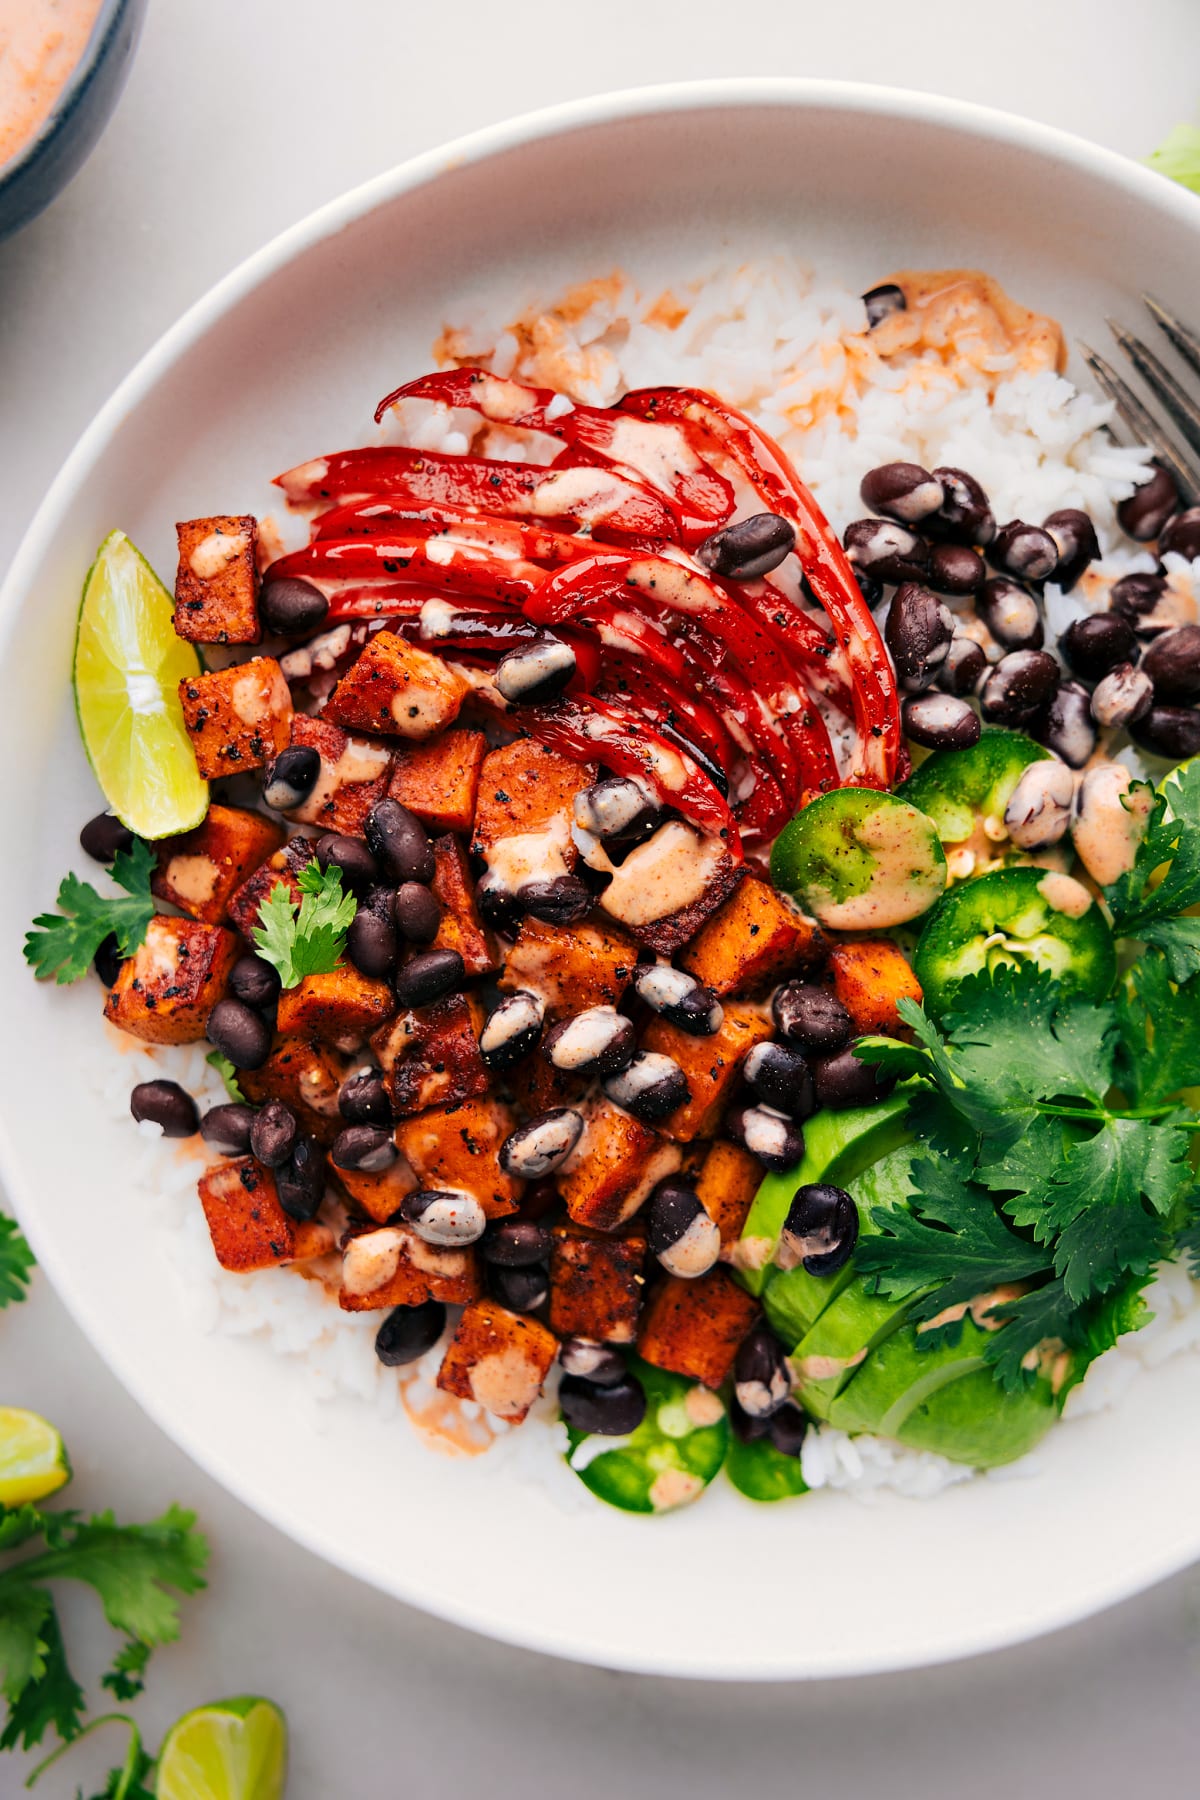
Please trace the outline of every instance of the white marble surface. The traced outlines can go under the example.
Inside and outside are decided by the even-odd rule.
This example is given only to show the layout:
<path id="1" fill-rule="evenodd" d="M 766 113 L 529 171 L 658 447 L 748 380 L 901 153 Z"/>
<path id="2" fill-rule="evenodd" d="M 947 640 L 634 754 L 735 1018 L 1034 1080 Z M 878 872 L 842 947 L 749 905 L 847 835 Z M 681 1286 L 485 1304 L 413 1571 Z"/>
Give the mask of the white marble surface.
<path id="1" fill-rule="evenodd" d="M 137 64 L 112 127 L 90 164 L 53 209 L 0 253 L 0 569 L 72 441 L 119 377 L 185 305 L 265 238 L 352 183 L 442 139 L 517 111 L 605 88 L 726 73 L 801 73 L 892 82 L 1005 105 L 1140 156 L 1200 99 L 1200 6 L 1182 0 L 1007 0 L 1002 8 L 974 0 L 743 0 L 734 8 L 703 0 L 526 0 L 512 8 L 461 0 L 453 7 L 347 0 L 321 10 L 303 0 L 154 0 Z M 970 1790 L 978 1800 L 1196 1789 L 1194 1711 L 1200 1673 L 1200 1576 L 1193 1572 L 1086 1625 L 1020 1650 L 941 1670 L 847 1684 L 715 1688 L 586 1670 L 489 1644 L 407 1610 L 311 1559 L 227 1498 L 143 1418 L 97 1359 L 39 1276 L 29 1304 L 0 1316 L 0 1396 L 42 1410 L 64 1429 L 76 1468 L 74 1503 L 146 1518 L 174 1498 L 197 1507 L 214 1546 L 211 1587 L 188 1606 L 182 1643 L 158 1655 L 138 1714 L 152 1743 L 177 1713 L 206 1698 L 246 1690 L 272 1694 L 289 1712 L 294 1749 L 288 1800 L 382 1800 L 403 1792 L 434 1800 L 484 1788 L 500 1800 L 552 1783 L 580 1797 L 721 1796 L 738 1784 L 770 1797 L 799 1790 L 849 1799 L 880 1791 L 903 1800 Z M 64 1600 L 76 1671 L 94 1683 L 105 1637 L 88 1595 Z M 56 1800 L 109 1767 L 104 1743 L 85 1746 L 41 1788 Z M 0 1761 L 0 1795 L 17 1792 L 21 1759 Z M 816 1553 L 796 1512 L 796 1557 Z M 798 1613 L 797 1633 L 821 1628 Z"/>

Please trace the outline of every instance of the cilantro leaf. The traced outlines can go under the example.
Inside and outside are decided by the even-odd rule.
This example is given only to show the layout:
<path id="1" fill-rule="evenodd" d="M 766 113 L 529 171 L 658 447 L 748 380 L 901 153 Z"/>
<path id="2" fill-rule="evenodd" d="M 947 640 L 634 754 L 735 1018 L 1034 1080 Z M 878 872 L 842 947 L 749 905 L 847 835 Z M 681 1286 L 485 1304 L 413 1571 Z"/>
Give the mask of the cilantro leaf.
<path id="1" fill-rule="evenodd" d="M 38 914 L 25 938 L 23 954 L 40 980 L 53 975 L 60 986 L 85 976 L 97 951 L 108 935 L 115 935 L 120 956 L 127 957 L 141 944 L 157 907 L 150 891 L 150 879 L 157 862 L 150 846 L 138 838 L 129 850 L 116 853 L 110 874 L 127 896 L 103 896 L 89 883 L 70 873 L 59 886 L 57 901 L 58 912 Z"/>
<path id="2" fill-rule="evenodd" d="M 0 1739 L 0 1751 L 20 1747 L 27 1750 L 40 1743 L 51 1726 L 64 1742 L 80 1734 L 86 1696 L 69 1669 L 54 1604 L 45 1590 L 28 1589 L 12 1595 L 5 1589 L 0 1605 L 0 1656 L 5 1659 L 4 1693 L 10 1708 Z"/>
<path id="3" fill-rule="evenodd" d="M 1163 1102 L 1187 1087 L 1200 1085 L 1200 982 L 1194 978 L 1178 986 L 1172 983 L 1164 956 L 1152 953 L 1140 958 L 1128 973 L 1116 1005 L 1121 1040 L 1117 1078 L 1120 1086 L 1139 1108 Z"/>
<path id="4" fill-rule="evenodd" d="M 236 1103 L 245 1103 L 245 1098 L 238 1081 L 238 1071 L 231 1061 L 220 1052 L 214 1050 L 205 1057 L 206 1064 L 214 1069 L 219 1075 L 230 1100 Z"/>
<path id="5" fill-rule="evenodd" d="M 1074 1337 L 1074 1308 L 1061 1281 L 1052 1280 L 1028 1292 L 1001 1302 L 991 1312 L 989 1321 L 1002 1327 L 989 1334 L 983 1345 L 984 1359 L 991 1364 L 998 1381 L 1007 1392 L 1014 1393 L 1030 1385 L 1036 1377 L 1041 1348 L 1046 1344 L 1060 1343 L 1069 1347 Z"/>
<path id="6" fill-rule="evenodd" d="M 0 1213 L 0 1309 L 25 1298 L 35 1259 L 24 1237 L 14 1221 Z"/>
<path id="7" fill-rule="evenodd" d="M 102 1685 L 115 1695 L 119 1700 L 126 1701 L 134 1698 L 143 1691 L 145 1670 L 151 1654 L 151 1645 L 132 1637 L 117 1652 L 109 1669 L 101 1678 Z"/>
<path id="8" fill-rule="evenodd" d="M 1166 956 L 1173 980 L 1184 982 L 1200 971 L 1200 919 L 1179 917 L 1200 900 L 1200 767 L 1194 761 L 1180 765 L 1156 794 L 1144 784 L 1134 784 L 1129 794 L 1153 794 L 1153 806 L 1132 868 L 1105 889 L 1116 935 L 1158 945 Z"/>
<path id="9" fill-rule="evenodd" d="M 306 976 L 331 972 L 340 965 L 344 952 L 347 931 L 357 912 L 357 903 L 353 895 L 342 891 L 340 870 L 334 863 L 322 870 L 313 860 L 295 877 L 302 896 L 298 904 L 285 884 L 277 883 L 259 907 L 259 922 L 251 932 L 260 955 L 278 971 L 284 988 L 296 987 Z"/>

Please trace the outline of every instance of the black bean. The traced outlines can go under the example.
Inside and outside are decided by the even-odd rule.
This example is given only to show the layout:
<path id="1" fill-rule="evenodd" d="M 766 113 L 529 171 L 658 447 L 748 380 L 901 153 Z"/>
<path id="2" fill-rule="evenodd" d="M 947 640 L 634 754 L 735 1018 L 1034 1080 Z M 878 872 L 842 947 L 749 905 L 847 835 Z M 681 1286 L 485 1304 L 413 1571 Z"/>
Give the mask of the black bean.
<path id="1" fill-rule="evenodd" d="M 943 504 L 944 494 L 940 483 L 923 467 L 914 463 L 899 461 L 878 466 L 867 473 L 860 484 L 860 498 L 870 511 L 911 525 L 938 511 Z"/>
<path id="2" fill-rule="evenodd" d="M 293 1152 L 299 1132 L 296 1116 L 281 1100 L 268 1100 L 257 1113 L 251 1129 L 250 1145 L 253 1155 L 264 1167 L 276 1169 L 286 1162 Z"/>
<path id="3" fill-rule="evenodd" d="M 93 966 L 96 973 L 106 987 L 111 988 L 118 978 L 125 959 L 121 956 L 116 933 L 109 933 L 99 944 L 93 958 Z"/>
<path id="4" fill-rule="evenodd" d="M 398 1307 L 388 1314 L 376 1333 L 375 1346 L 377 1357 L 386 1366 L 401 1366 L 417 1360 L 435 1345 L 443 1333 L 446 1323 L 446 1306 L 438 1300 L 428 1300 L 415 1305 Z"/>
<path id="5" fill-rule="evenodd" d="M 325 1160 L 322 1148 L 315 1138 L 305 1136 L 298 1140 L 288 1161 L 275 1172 L 276 1191 L 281 1207 L 293 1219 L 303 1222 L 315 1217 L 323 1201 L 325 1192 Z"/>
<path id="6" fill-rule="evenodd" d="M 949 609 L 930 589 L 916 582 L 906 582 L 896 590 L 888 615 L 884 636 L 895 663 L 901 688 L 909 692 L 920 692 L 929 686 L 947 655 L 954 633 L 954 621 Z"/>
<path id="7" fill-rule="evenodd" d="M 519 1178 L 537 1179 L 553 1173 L 564 1163 L 577 1144 L 584 1127 L 583 1115 L 572 1109 L 560 1108 L 546 1111 L 521 1126 L 506 1139 L 500 1149 L 499 1160 L 504 1171 Z"/>
<path id="8" fill-rule="evenodd" d="M 509 937 L 516 937 L 523 915 L 523 909 L 516 897 L 485 875 L 475 888 L 475 898 L 478 910 L 484 923 L 493 930 Z"/>
<path id="9" fill-rule="evenodd" d="M 772 1000 L 772 1014 L 776 1027 L 789 1042 L 808 1052 L 826 1054 L 841 1050 L 851 1039 L 855 1031 L 849 1014 L 833 990 L 793 980 L 777 989 Z"/>
<path id="10" fill-rule="evenodd" d="M 493 679 L 495 686 L 505 700 L 514 705 L 539 705 L 548 703 L 563 693 L 576 673 L 577 661 L 575 653 L 569 645 L 553 637 L 546 637 L 510 650 L 498 662 Z"/>
<path id="11" fill-rule="evenodd" d="M 1179 492 L 1173 476 L 1162 464 L 1154 463 L 1149 480 L 1135 488 L 1133 494 L 1117 506 L 1117 519 L 1123 530 L 1137 541 L 1145 542 L 1156 538 L 1163 527 L 1179 507 Z"/>
<path id="12" fill-rule="evenodd" d="M 809 1418 L 795 1403 L 788 1402 L 767 1420 L 767 1434 L 774 1449 L 782 1455 L 799 1457 L 809 1428 Z"/>
<path id="13" fill-rule="evenodd" d="M 651 1124 L 663 1119 L 690 1098 L 690 1088 L 683 1071 L 673 1059 L 660 1053 L 640 1052 L 625 1070 L 604 1079 L 602 1086 L 607 1097 L 641 1122 Z"/>
<path id="14" fill-rule="evenodd" d="M 506 1219 L 494 1222 L 488 1226 L 480 1246 L 481 1253 L 485 1261 L 508 1268 L 524 1267 L 546 1262 L 553 1247 L 552 1233 L 548 1227 L 533 1220 L 517 1219 Z"/>
<path id="15" fill-rule="evenodd" d="M 1071 768 L 1056 758 L 1033 761 L 1025 767 L 1015 785 L 1003 815 L 1003 822 L 1014 844 L 1026 851 L 1041 850 L 1062 839 L 1070 825 L 1076 784 Z"/>
<path id="16" fill-rule="evenodd" d="M 432 844 L 419 820 L 396 800 L 386 799 L 379 802 L 368 812 L 364 825 L 364 834 L 368 846 L 387 879 L 395 884 L 411 881 L 428 884 L 435 876 L 436 864 Z"/>
<path id="17" fill-rule="evenodd" d="M 812 1059 L 810 1065 L 818 1108 L 843 1109 L 848 1107 L 872 1104 L 885 1096 L 894 1084 L 894 1080 L 884 1077 L 873 1067 L 859 1060 L 852 1048 L 848 1047 L 834 1054 Z"/>
<path id="18" fill-rule="evenodd" d="M 908 697 L 903 704 L 902 715 L 904 734 L 913 742 L 927 748 L 957 750 L 969 748 L 980 740 L 981 724 L 978 714 L 966 699 L 947 693 L 927 693 Z"/>
<path id="19" fill-rule="evenodd" d="M 879 605 L 883 597 L 884 585 L 882 581 L 871 575 L 866 574 L 862 569 L 854 569 L 855 580 L 861 594 L 869 608 L 873 609 Z"/>
<path id="20" fill-rule="evenodd" d="M 791 1384 L 783 1347 L 769 1327 L 761 1321 L 744 1340 L 738 1350 L 734 1365 L 735 1398 L 743 1412 L 752 1417 L 766 1419 L 789 1400 Z"/>
<path id="21" fill-rule="evenodd" d="M 542 1055 L 555 1069 L 580 1075 L 610 1075 L 629 1066 L 636 1052 L 636 1034 L 632 1021 L 609 1006 L 597 1006 L 558 1022 L 551 1027 L 542 1043 Z"/>
<path id="22" fill-rule="evenodd" d="M 485 1064 L 491 1069 L 504 1069 L 513 1066 L 536 1046 L 544 1017 L 544 1006 L 539 998 L 523 989 L 502 999 L 498 1005 L 489 1015 L 479 1039 L 480 1053 Z"/>
<path id="23" fill-rule="evenodd" d="M 200 1122 L 200 1134 L 205 1142 L 225 1155 L 240 1156 L 250 1153 L 250 1135 L 256 1114 L 251 1106 L 239 1103 L 223 1103 L 210 1108 Z"/>
<path id="24" fill-rule="evenodd" d="M 1068 508 L 1055 511 L 1043 521 L 1043 528 L 1053 540 L 1058 553 L 1058 562 L 1053 578 L 1064 593 L 1073 588 L 1089 564 L 1099 556 L 1099 545 L 1094 525 L 1088 514 L 1079 509 Z"/>
<path id="25" fill-rule="evenodd" d="M 1129 732 L 1135 743 L 1157 755 L 1179 762 L 1200 752 L 1200 713 L 1187 708 L 1163 705 L 1153 707 L 1140 719 L 1130 725 Z"/>
<path id="26" fill-rule="evenodd" d="M 192 1097 L 176 1082 L 169 1080 L 153 1080 L 136 1085 L 131 1093 L 130 1110 L 136 1122 L 149 1121 L 160 1125 L 164 1138 L 187 1138 L 196 1134 L 200 1124 L 198 1110 Z"/>
<path id="27" fill-rule="evenodd" d="M 1160 556 L 1170 553 L 1178 554 L 1190 560 L 1200 559 L 1200 506 L 1193 506 L 1172 516 L 1162 530 L 1159 537 L 1158 552 Z"/>
<path id="28" fill-rule="evenodd" d="M 338 1109 L 341 1116 L 349 1124 L 364 1124 L 387 1129 L 393 1124 L 393 1114 L 383 1075 L 379 1070 L 371 1068 L 360 1072 L 348 1078 L 340 1087 L 338 1093 Z"/>
<path id="29" fill-rule="evenodd" d="M 329 602 L 318 588 L 298 578 L 281 577 L 265 581 L 259 595 L 259 611 L 262 621 L 271 633 L 284 636 L 299 636 L 316 630 L 323 622 L 329 610 Z"/>
<path id="30" fill-rule="evenodd" d="M 894 313 L 906 310 L 907 304 L 903 290 L 897 285 L 888 283 L 880 285 L 864 293 L 862 297 L 867 317 L 868 329 L 872 329 Z"/>
<path id="31" fill-rule="evenodd" d="M 793 1119 L 802 1120 L 810 1116 L 815 1106 L 811 1075 L 803 1052 L 793 1044 L 766 1042 L 755 1046 L 743 1062 L 743 1073 L 759 1102 Z"/>
<path id="32" fill-rule="evenodd" d="M 1125 729 L 1150 712 L 1154 699 L 1154 683 L 1144 667 L 1136 668 L 1130 664 L 1122 664 L 1111 670 L 1096 686 L 1091 696 L 1091 713 L 1097 724 L 1104 728 Z"/>
<path id="33" fill-rule="evenodd" d="M 280 996 L 282 985 L 278 971 L 262 957 L 247 955 L 236 960 L 230 973 L 229 988 L 233 996 L 247 1006 L 259 1011 L 268 1011 L 275 1006 Z"/>
<path id="34" fill-rule="evenodd" d="M 535 1311 L 546 1303 L 549 1296 L 549 1273 L 543 1265 L 513 1268 L 491 1264 L 486 1267 L 486 1284 L 491 1297 L 510 1311 L 522 1314 Z"/>
<path id="35" fill-rule="evenodd" d="M 1090 696 L 1086 688 L 1076 682 L 1066 682 L 1061 685 L 1036 733 L 1037 738 L 1073 769 L 1082 768 L 1094 753 L 1097 737 L 1091 714 Z"/>
<path id="36" fill-rule="evenodd" d="M 634 1431 L 644 1418 L 646 1410 L 645 1394 L 639 1382 L 631 1375 L 624 1376 L 619 1382 L 603 1385 L 572 1375 L 564 1375 L 559 1388 L 559 1402 L 564 1420 L 571 1429 L 588 1435 L 625 1436 Z"/>
<path id="37" fill-rule="evenodd" d="M 480 1201 L 470 1192 L 448 1189 L 421 1189 L 408 1194 L 402 1202 L 397 1216 L 409 1223 L 423 1240 L 440 1248 L 455 1248 L 475 1243 L 482 1237 L 487 1225 L 486 1215 Z M 334 1159 L 337 1160 L 335 1143 Z"/>
<path id="38" fill-rule="evenodd" d="M 272 1028 L 259 1014 L 237 999 L 225 998 L 216 1004 L 209 1018 L 206 1034 L 210 1043 L 238 1069 L 256 1070 L 266 1062 L 271 1050 Z"/>
<path id="39" fill-rule="evenodd" d="M 802 1160 L 804 1152 L 804 1137 L 799 1125 L 770 1108 L 757 1105 L 737 1106 L 728 1114 L 725 1127 L 728 1135 L 747 1150 L 767 1169 L 777 1172 L 789 1170 Z"/>
<path id="40" fill-rule="evenodd" d="M 716 1264 L 721 1252 L 721 1237 L 719 1229 L 694 1190 L 681 1180 L 672 1178 L 658 1184 L 647 1203 L 645 1217 L 650 1251 L 669 1274 L 681 1279 L 693 1279 L 705 1274 Z"/>
<path id="41" fill-rule="evenodd" d="M 580 921 L 592 909 L 593 897 L 586 885 L 579 877 L 568 874 L 546 879 L 535 880 L 524 883 L 516 896 L 519 907 L 538 920 L 557 925 L 569 925 Z"/>
<path id="42" fill-rule="evenodd" d="M 982 647 L 966 634 L 956 632 L 938 676 L 938 684 L 944 691 L 961 697 L 974 692 L 987 668 L 987 657 Z"/>
<path id="43" fill-rule="evenodd" d="M 421 883 L 411 881 L 402 883 L 395 891 L 392 913 L 396 928 L 407 942 L 422 945 L 433 943 L 441 926 L 442 908 L 430 889 Z"/>
<path id="44" fill-rule="evenodd" d="M 713 989 L 700 983 L 693 975 L 664 963 L 651 963 L 640 967 L 634 985 L 638 996 L 657 1013 L 690 1035 L 707 1036 L 716 1033 L 723 1021 L 724 1011 Z"/>
<path id="45" fill-rule="evenodd" d="M 747 1412 L 740 1406 L 735 1394 L 729 1402 L 729 1419 L 732 1432 L 740 1442 L 751 1443 L 764 1440 L 770 1436 L 770 1416 L 756 1416 Z"/>
<path id="46" fill-rule="evenodd" d="M 391 1166 L 397 1159 L 397 1148 L 389 1130 L 366 1124 L 349 1125 L 336 1136 L 329 1154 L 335 1166 L 365 1173 L 379 1173 Z"/>
<path id="47" fill-rule="evenodd" d="M 824 1276 L 836 1273 L 849 1261 L 859 1237 L 859 1211 L 851 1194 L 827 1182 L 802 1185 L 794 1195 L 781 1232 L 780 1249 L 792 1266 L 799 1264 L 811 1275 Z"/>
<path id="48" fill-rule="evenodd" d="M 582 1378 L 599 1387 L 610 1387 L 626 1378 L 627 1366 L 619 1351 L 607 1345 L 585 1337 L 573 1336 L 562 1340 L 559 1346 L 559 1359 L 564 1370 L 569 1375 Z"/>
<path id="49" fill-rule="evenodd" d="M 989 547 L 988 556 L 995 567 L 1014 577 L 1037 582 L 1050 578 L 1057 568 L 1058 550 L 1054 539 L 1046 530 L 1015 519 L 999 529 Z"/>
<path id="50" fill-rule="evenodd" d="M 976 611 L 998 643 L 1008 650 L 1041 648 L 1044 641 L 1044 630 L 1038 603 L 1028 589 L 1007 577 L 994 577 L 984 583 L 976 599 Z"/>
<path id="51" fill-rule="evenodd" d="M 1043 650 L 1025 649 L 1011 652 L 992 668 L 984 683 L 980 698 L 984 716 L 989 720 L 1006 724 L 1025 724 L 1051 702 L 1061 681 L 1061 670 L 1055 658 Z"/>
<path id="52" fill-rule="evenodd" d="M 285 748 L 266 772 L 263 790 L 263 797 L 267 805 L 279 811 L 286 812 L 302 806 L 312 793 L 321 770 L 321 760 L 318 751 L 311 745 L 296 745 Z"/>
<path id="53" fill-rule="evenodd" d="M 928 585 L 937 592 L 958 596 L 971 594 L 977 591 L 986 579 L 986 565 L 979 553 L 970 546 L 946 542 L 931 546 L 927 572 L 925 578 Z"/>
<path id="54" fill-rule="evenodd" d="M 606 843 L 633 845 L 650 836 L 662 820 L 662 811 L 651 799 L 639 782 L 630 777 L 611 776 L 600 780 L 576 796 L 573 810 L 576 823 Z"/>
<path id="55" fill-rule="evenodd" d="M 111 864 L 118 852 L 131 850 L 134 842 L 134 833 L 112 814 L 103 812 L 90 819 L 80 831 L 79 843 L 88 856 L 99 863 L 107 865 Z"/>
<path id="56" fill-rule="evenodd" d="M 843 536 L 847 557 L 853 568 L 888 583 L 922 580 L 928 561 L 928 546 L 918 534 L 896 521 L 873 518 L 855 521 L 848 526 Z"/>
<path id="57" fill-rule="evenodd" d="M 399 951 L 399 938 L 393 922 L 394 891 L 387 888 L 372 889 L 365 900 L 361 902 L 347 932 L 346 953 L 351 964 L 365 976 L 377 979 L 387 976 L 394 967 Z"/>
<path id="58" fill-rule="evenodd" d="M 719 575 L 746 580 L 757 579 L 780 566 L 795 546 L 796 531 L 788 519 L 766 512 L 751 516 L 715 531 L 701 543 L 695 554 L 703 565 Z"/>
<path id="59" fill-rule="evenodd" d="M 1185 624 L 1162 633 L 1153 640 L 1145 652 L 1140 667 L 1152 680 L 1156 700 L 1170 702 L 1195 700 L 1200 694 L 1200 625 Z"/>
<path id="60" fill-rule="evenodd" d="M 372 887 L 380 885 L 382 878 L 379 866 L 364 840 L 337 833 L 326 833 L 317 839 L 314 846 L 315 858 L 322 869 L 335 865 L 341 872 L 344 886 L 358 894 L 364 893 Z"/>
<path id="61" fill-rule="evenodd" d="M 996 524 L 986 493 L 977 480 L 965 470 L 942 465 L 931 472 L 943 487 L 944 499 L 941 508 L 922 524 L 927 533 L 940 539 L 976 546 L 987 546 L 995 536 Z"/>
<path id="62" fill-rule="evenodd" d="M 1091 614 L 1071 622 L 1059 639 L 1059 649 L 1072 671 L 1085 680 L 1096 681 L 1118 664 L 1135 660 L 1137 652 L 1137 640 L 1128 619 L 1115 612 Z"/>
<path id="63" fill-rule="evenodd" d="M 1166 578 L 1162 573 L 1140 572 L 1124 576 L 1113 585 L 1108 599 L 1112 612 L 1126 619 L 1136 631 L 1156 609 L 1166 590 Z"/>
<path id="64" fill-rule="evenodd" d="M 460 953 L 451 949 L 437 949 L 416 955 L 398 970 L 395 979 L 395 991 L 402 1007 L 415 1007 L 429 1004 L 462 986 L 465 976 L 465 964 Z"/>

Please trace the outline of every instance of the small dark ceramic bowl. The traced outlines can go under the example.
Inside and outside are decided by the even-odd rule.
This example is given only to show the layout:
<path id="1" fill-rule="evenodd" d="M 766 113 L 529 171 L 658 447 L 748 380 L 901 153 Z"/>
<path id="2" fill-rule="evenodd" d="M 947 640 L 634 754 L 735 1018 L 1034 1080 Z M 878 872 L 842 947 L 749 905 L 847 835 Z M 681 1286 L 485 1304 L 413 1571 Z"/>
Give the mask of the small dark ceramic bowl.
<path id="1" fill-rule="evenodd" d="M 132 60 L 146 7 L 146 0 L 103 0 L 87 46 L 38 131 L 0 169 L 0 239 L 12 233 L 41 212 L 76 173 L 100 138 L 121 91 Z"/>

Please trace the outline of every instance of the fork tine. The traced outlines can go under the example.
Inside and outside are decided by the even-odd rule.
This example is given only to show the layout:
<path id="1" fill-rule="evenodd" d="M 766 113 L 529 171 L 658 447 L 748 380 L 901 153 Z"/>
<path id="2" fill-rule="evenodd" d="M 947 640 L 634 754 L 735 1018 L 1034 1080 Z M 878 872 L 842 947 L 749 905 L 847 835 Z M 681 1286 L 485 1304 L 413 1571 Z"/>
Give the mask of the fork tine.
<path id="1" fill-rule="evenodd" d="M 1150 294 L 1143 292 L 1142 299 L 1152 316 L 1182 357 L 1200 374 L 1200 336 L 1185 325 L 1172 313 Z"/>
<path id="2" fill-rule="evenodd" d="M 1200 476 L 1184 462 L 1154 418 L 1105 359 L 1081 343 L 1080 352 L 1101 389 L 1115 404 L 1119 415 L 1139 442 L 1148 444 L 1154 451 L 1157 459 L 1167 467 L 1175 478 L 1185 504 L 1193 504 L 1200 489 Z"/>
<path id="3" fill-rule="evenodd" d="M 1200 409 L 1161 361 L 1139 338 L 1116 321 L 1109 318 L 1108 324 L 1120 348 L 1158 399 L 1170 418 L 1193 449 L 1200 452 Z"/>

